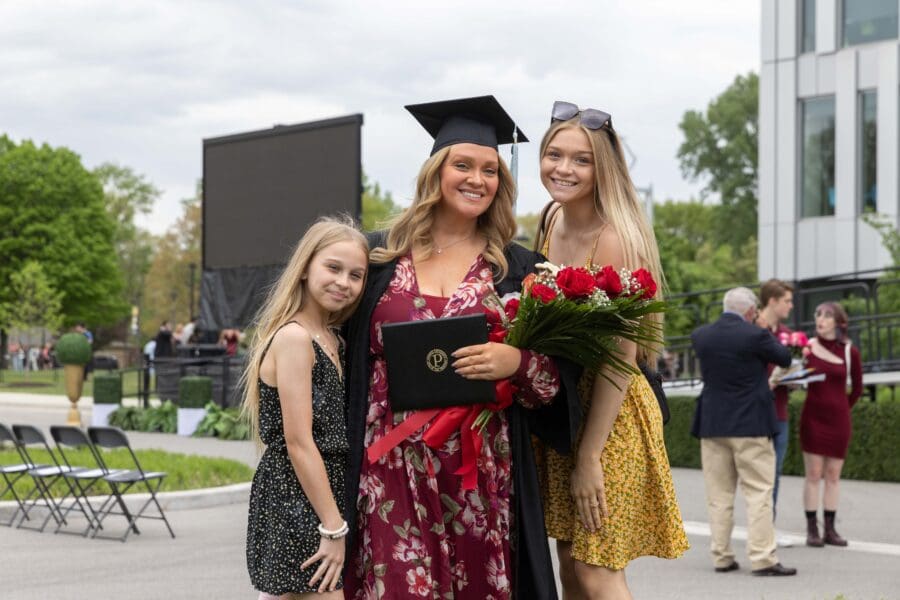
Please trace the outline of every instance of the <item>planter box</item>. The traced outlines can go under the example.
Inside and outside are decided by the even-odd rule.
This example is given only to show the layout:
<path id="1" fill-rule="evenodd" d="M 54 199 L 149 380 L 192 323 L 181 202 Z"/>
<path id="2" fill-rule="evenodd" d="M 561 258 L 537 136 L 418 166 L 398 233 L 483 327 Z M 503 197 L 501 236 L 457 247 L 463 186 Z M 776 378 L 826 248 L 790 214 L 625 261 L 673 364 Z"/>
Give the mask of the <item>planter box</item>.
<path id="1" fill-rule="evenodd" d="M 115 404 L 95 403 L 93 406 L 91 416 L 91 425 L 104 427 L 109 426 L 108 418 L 111 413 L 120 408 L 120 404 Z"/>
<path id="2" fill-rule="evenodd" d="M 177 434 L 184 436 L 191 436 L 196 430 L 199 424 L 207 414 L 205 408 L 178 408 L 177 415 Z"/>

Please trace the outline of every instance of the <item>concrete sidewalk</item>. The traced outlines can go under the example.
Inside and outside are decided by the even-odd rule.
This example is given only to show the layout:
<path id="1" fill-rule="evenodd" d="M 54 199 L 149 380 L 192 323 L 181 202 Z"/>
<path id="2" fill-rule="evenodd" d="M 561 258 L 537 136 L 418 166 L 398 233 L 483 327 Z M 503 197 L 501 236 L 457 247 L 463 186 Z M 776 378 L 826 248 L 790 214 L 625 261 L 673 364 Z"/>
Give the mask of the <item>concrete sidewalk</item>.
<path id="1" fill-rule="evenodd" d="M 681 559 L 669 561 L 652 558 L 637 559 L 626 569 L 629 583 L 636 599 L 738 599 L 833 600 L 842 593 L 844 600 L 900 600 L 900 484 L 844 481 L 838 523 L 840 532 L 851 540 L 849 548 L 808 548 L 801 543 L 805 538 L 805 522 L 802 507 L 802 478 L 783 477 L 778 522 L 779 531 L 791 535 L 800 545 L 778 550 L 781 562 L 799 569 L 797 577 L 759 578 L 750 575 L 742 533 L 746 520 L 742 498 L 736 501 L 735 551 L 742 570 L 731 573 L 714 574 L 708 551 L 709 540 L 702 475 L 699 470 L 673 469 L 675 484 L 692 547 Z M 256 598 L 247 577 L 244 556 L 247 501 L 238 497 L 234 503 L 214 507 L 173 509 L 167 513 L 178 538 L 171 540 L 161 523 L 146 522 L 140 536 L 132 536 L 126 544 L 0 527 L 0 546 L 4 549 L 0 567 L 0 598 L 80 600 L 106 597 L 155 600 L 174 600 L 204 597 L 227 599 Z M 257 454 L 253 443 L 184 438 L 174 435 L 128 433 L 134 446 L 232 458 L 255 466 Z M 31 423 L 43 428 L 65 421 L 67 400 L 58 398 L 17 400 L 23 395 L 0 394 L 0 423 Z"/>

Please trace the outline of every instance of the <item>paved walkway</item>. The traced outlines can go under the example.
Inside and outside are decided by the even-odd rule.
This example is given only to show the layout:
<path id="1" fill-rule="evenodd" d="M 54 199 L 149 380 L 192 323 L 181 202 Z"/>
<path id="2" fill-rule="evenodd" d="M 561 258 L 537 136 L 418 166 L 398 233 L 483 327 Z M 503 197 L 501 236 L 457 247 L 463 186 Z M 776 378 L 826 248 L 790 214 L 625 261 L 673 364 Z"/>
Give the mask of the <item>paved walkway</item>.
<path id="1" fill-rule="evenodd" d="M 726 574 L 714 574 L 708 554 L 708 537 L 702 476 L 698 470 L 673 469 L 675 484 L 692 547 L 683 558 L 671 561 L 642 557 L 631 564 L 626 572 L 636 599 L 835 600 L 900 600 L 900 484 L 843 481 L 839 529 L 851 542 L 850 548 L 809 549 L 802 544 L 805 523 L 801 506 L 802 478 L 783 478 L 778 527 L 802 545 L 779 550 L 779 560 L 800 570 L 795 578 L 753 578 L 749 573 L 742 527 L 736 528 L 734 545 L 742 570 Z M 161 524 L 148 522 L 140 536 L 132 536 L 126 544 L 0 527 L 0 598 L 77 600 L 109 597 L 140 600 L 174 600 L 199 598 L 254 599 L 244 563 L 244 537 L 246 522 L 246 499 L 226 505 L 168 511 L 177 539 L 170 539 Z M 174 435 L 129 433 L 135 447 L 157 447 L 171 451 L 228 457 L 254 465 L 257 457 L 253 443 L 184 438 Z M 0 394 L 0 423 L 28 422 L 44 428 L 65 421 L 67 401 L 58 398 Z M 741 498 L 736 505 L 736 523 L 746 524 Z"/>

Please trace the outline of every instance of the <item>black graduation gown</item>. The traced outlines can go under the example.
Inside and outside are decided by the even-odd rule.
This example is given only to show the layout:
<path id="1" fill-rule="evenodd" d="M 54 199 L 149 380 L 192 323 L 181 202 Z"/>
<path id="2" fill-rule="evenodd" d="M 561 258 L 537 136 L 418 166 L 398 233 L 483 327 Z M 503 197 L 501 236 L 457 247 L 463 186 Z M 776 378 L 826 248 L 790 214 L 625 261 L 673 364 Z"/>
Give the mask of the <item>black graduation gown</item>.
<path id="1" fill-rule="evenodd" d="M 518 542 L 514 548 L 514 590 L 518 598 L 540 600 L 556 600 L 557 596 L 531 439 L 532 430 L 537 426 L 541 431 L 534 431 L 559 451 L 567 452 L 572 448 L 581 416 L 580 400 L 577 395 L 577 384 L 581 369 L 562 360 L 556 360 L 562 384 L 560 393 L 550 406 L 531 411 L 514 402 L 506 411 L 509 425 L 514 493 L 514 522 Z M 375 308 L 393 276 L 397 261 L 382 264 L 370 264 L 365 291 L 356 311 L 344 328 L 348 350 L 347 354 L 348 432 L 350 449 L 346 488 L 346 519 L 350 528 L 346 565 L 350 565 L 357 529 L 357 500 L 361 467 L 365 454 L 364 441 L 369 379 L 370 322 Z M 509 265 L 507 276 L 494 284 L 499 295 L 521 290 L 522 279 L 534 270 L 534 265 L 545 260 L 541 255 L 515 244 L 511 244 L 503 251 Z M 369 234 L 370 247 L 384 246 L 385 232 Z"/>

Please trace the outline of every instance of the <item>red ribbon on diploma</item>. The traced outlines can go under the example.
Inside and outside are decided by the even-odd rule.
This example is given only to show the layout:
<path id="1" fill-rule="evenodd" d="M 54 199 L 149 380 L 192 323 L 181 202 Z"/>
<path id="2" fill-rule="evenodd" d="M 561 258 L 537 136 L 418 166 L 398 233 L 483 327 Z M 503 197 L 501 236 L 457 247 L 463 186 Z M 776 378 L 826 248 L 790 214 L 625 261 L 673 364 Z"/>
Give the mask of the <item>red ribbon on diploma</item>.
<path id="1" fill-rule="evenodd" d="M 367 450 L 367 456 L 370 463 L 376 462 L 416 431 L 428 423 L 428 428 L 422 439 L 430 448 L 437 449 L 456 431 L 460 432 L 462 459 L 461 466 L 453 473 L 462 477 L 462 488 L 468 490 L 477 488 L 477 461 L 482 449 L 481 428 L 474 424 L 484 410 L 497 411 L 505 409 L 512 403 L 512 397 L 515 387 L 507 380 L 500 380 L 495 383 L 496 402 L 490 403 L 441 409 L 432 409 L 412 412 L 409 417 L 389 431 L 386 435 L 372 444 Z"/>

